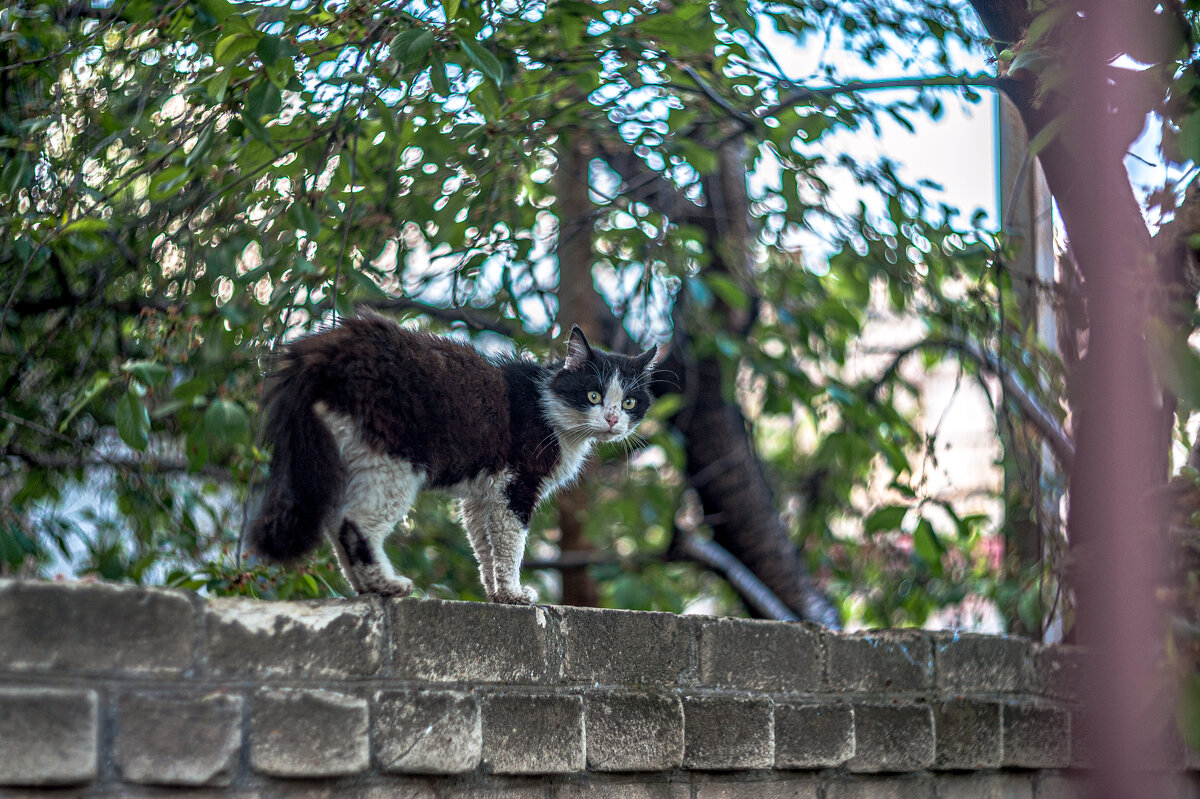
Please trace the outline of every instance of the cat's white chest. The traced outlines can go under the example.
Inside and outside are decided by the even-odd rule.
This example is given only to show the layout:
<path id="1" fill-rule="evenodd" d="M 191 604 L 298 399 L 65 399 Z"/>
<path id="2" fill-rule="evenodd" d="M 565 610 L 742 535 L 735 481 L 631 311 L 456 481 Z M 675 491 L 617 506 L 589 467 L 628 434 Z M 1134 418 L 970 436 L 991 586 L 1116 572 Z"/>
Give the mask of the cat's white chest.
<path id="1" fill-rule="evenodd" d="M 559 440 L 560 452 L 559 463 L 544 481 L 540 493 L 540 499 L 546 499 L 558 489 L 576 478 L 592 448 L 594 441 L 590 438 L 574 445 Z"/>

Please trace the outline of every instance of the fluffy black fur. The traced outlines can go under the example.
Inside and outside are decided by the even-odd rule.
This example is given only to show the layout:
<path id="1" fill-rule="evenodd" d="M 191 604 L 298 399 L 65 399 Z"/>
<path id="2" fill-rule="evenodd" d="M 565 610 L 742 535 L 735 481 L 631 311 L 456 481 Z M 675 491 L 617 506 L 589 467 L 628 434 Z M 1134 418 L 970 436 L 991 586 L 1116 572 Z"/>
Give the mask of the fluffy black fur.
<path id="1" fill-rule="evenodd" d="M 268 385 L 265 397 L 266 414 L 265 435 L 275 445 L 269 476 L 260 510 L 249 530 L 248 537 L 251 547 L 260 554 L 273 560 L 287 562 L 303 556 L 318 545 L 332 509 L 340 502 L 346 479 L 345 469 L 330 431 L 312 409 L 317 398 L 314 384 L 306 379 L 303 362 L 288 350 Z"/>

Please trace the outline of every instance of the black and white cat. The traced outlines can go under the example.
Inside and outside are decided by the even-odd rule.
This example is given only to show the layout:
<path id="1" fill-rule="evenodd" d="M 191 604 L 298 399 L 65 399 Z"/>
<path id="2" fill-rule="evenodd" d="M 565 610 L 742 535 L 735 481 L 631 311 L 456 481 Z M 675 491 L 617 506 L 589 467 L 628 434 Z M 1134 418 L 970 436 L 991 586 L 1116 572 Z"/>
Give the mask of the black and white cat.
<path id="1" fill-rule="evenodd" d="M 630 435 L 647 411 L 651 398 L 647 388 L 654 366 L 655 348 L 633 357 L 593 350 L 578 326 L 572 330 L 565 360 L 545 365 L 517 359 L 491 360 L 470 346 L 435 335 L 409 331 L 382 317 L 362 315 L 288 345 L 266 389 L 266 431 L 275 448 L 261 510 L 248 531 L 253 549 L 272 560 L 293 561 L 316 547 L 326 532 L 352 587 L 358 592 L 400 596 L 411 593 L 413 582 L 396 574 L 382 546 L 423 488 L 441 490 L 461 499 L 461 517 L 479 565 L 482 582 L 492 602 L 533 604 L 537 592 L 520 584 L 519 573 L 529 522 L 536 506 L 577 475 L 595 442 L 618 441 Z"/>

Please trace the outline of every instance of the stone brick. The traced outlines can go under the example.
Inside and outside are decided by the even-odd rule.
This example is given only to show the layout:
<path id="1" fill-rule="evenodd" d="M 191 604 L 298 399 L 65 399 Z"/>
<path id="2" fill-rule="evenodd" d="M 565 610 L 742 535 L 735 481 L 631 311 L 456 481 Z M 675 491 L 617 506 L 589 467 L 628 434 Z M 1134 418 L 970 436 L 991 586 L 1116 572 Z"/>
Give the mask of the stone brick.
<path id="1" fill-rule="evenodd" d="M 849 770 L 857 772 L 896 772 L 922 770 L 933 765 L 935 757 L 933 714 L 930 707 L 923 705 L 895 704 L 855 704 L 854 709 L 856 745 L 856 754 L 848 763 Z"/>
<path id="2" fill-rule="evenodd" d="M 97 775 L 98 717 L 96 692 L 92 691 L 24 687 L 20 688 L 0 688 L 0 785 L 35 786 L 76 785 L 93 781 Z"/>
<path id="3" fill-rule="evenodd" d="M 933 707 L 936 742 L 935 769 L 983 769 L 1000 767 L 1002 758 L 1001 711 L 999 702 L 965 701 L 939 703 Z"/>
<path id="4" fill-rule="evenodd" d="M 822 668 L 819 645 L 820 635 L 806 625 L 795 623 L 720 619 L 704 622 L 700 632 L 700 677 L 702 685 L 773 692 L 806 692 L 819 690 L 822 682 Z"/>
<path id="5" fill-rule="evenodd" d="M 1033 676 L 1034 689 L 1040 696 L 1073 701 L 1084 695 L 1083 690 L 1087 652 L 1084 648 L 1071 646 L 1034 644 L 1031 649 L 1031 664 Z"/>
<path id="6" fill-rule="evenodd" d="M 551 774 L 583 771 L 586 764 L 585 754 L 582 698 L 575 695 L 500 695 L 481 697 L 482 723 L 482 754 L 485 768 L 496 774 Z"/>
<path id="7" fill-rule="evenodd" d="M 433 785 L 422 781 L 412 781 L 389 778 L 377 784 L 364 788 L 361 793 L 355 794 L 358 799 L 438 799 L 437 793 Z"/>
<path id="8" fill-rule="evenodd" d="M 824 637 L 827 659 L 828 682 L 833 691 L 882 692 L 908 692 L 927 691 L 932 683 L 932 657 L 930 641 L 926 634 L 919 632 L 877 632 L 856 634 L 827 633 Z"/>
<path id="9" fill-rule="evenodd" d="M 685 782 L 598 781 L 588 776 L 579 780 L 552 786 L 550 796 L 554 799 L 691 799 L 691 786 Z"/>
<path id="10" fill-rule="evenodd" d="M 192 664 L 195 636 L 195 614 L 191 598 L 179 592 L 95 583 L 59 583 L 0 580 L 0 668 L 21 671 L 62 671 L 78 674 L 115 673 L 149 676 L 180 674 Z"/>
<path id="11" fill-rule="evenodd" d="M 115 761 L 124 781 L 145 784 L 183 786 L 228 785 L 234 777 L 241 741 L 242 697 L 220 693 L 188 697 L 163 695 L 152 693 L 131 693 L 120 696 L 117 703 L 117 729 L 114 748 Z"/>
<path id="12" fill-rule="evenodd" d="M 935 781 L 923 777 L 903 776 L 886 777 L 835 779 L 827 783 L 825 789 L 825 799 L 935 799 Z"/>
<path id="13" fill-rule="evenodd" d="M 852 707 L 844 704 L 802 705 L 776 703 L 774 710 L 775 736 L 775 767 L 782 769 L 814 769 L 840 766 L 855 755 L 854 715 Z"/>
<path id="14" fill-rule="evenodd" d="M 478 701 L 475 695 L 462 692 L 434 690 L 412 690 L 408 691 L 382 691 L 376 694 L 373 712 L 373 743 L 376 763 L 382 771 L 394 773 L 458 774 L 474 771 L 481 761 L 482 731 Z"/>
<path id="15" fill-rule="evenodd" d="M 369 676 L 375 674 L 381 662 L 384 641 L 382 619 L 373 600 L 272 602 L 243 598 L 221 598 L 209 601 L 205 614 L 208 666 L 217 676 L 300 677 L 304 678 Z"/>
<path id="16" fill-rule="evenodd" d="M 453 797 L 453 799 L 546 799 L 549 794 L 549 790 L 542 781 L 535 781 L 522 785 L 471 785 L 456 787 L 449 793 L 442 793 L 441 797 Z"/>
<path id="17" fill-rule="evenodd" d="M 676 695 L 613 693 L 592 695 L 585 699 L 585 730 L 588 769 L 595 771 L 660 771 L 678 768 L 683 763 L 684 745 L 684 729 L 682 704 Z"/>
<path id="18" fill-rule="evenodd" d="M 946 691 L 975 693 L 994 692 L 1024 692 L 1029 686 L 1029 643 L 1024 639 L 990 635 L 953 632 L 935 634 L 933 638 L 936 678 L 936 687 Z"/>
<path id="19" fill-rule="evenodd" d="M 392 661 L 386 669 L 389 674 L 399 678 L 458 683 L 469 682 L 516 684 L 542 683 L 547 679 L 547 639 L 548 613 L 544 608 L 503 605 L 487 603 L 407 599 L 389 600 L 386 605 L 391 621 Z"/>
<path id="20" fill-rule="evenodd" d="M 946 775 L 939 777 L 937 788 L 938 799 L 1033 799 L 1033 776 L 1025 774 L 1005 774 L 985 773 L 980 774 Z"/>
<path id="21" fill-rule="evenodd" d="M 700 770 L 727 770 L 768 769 L 774 765 L 774 737 L 773 710 L 770 700 L 763 698 L 720 697 L 706 696 L 685 696 L 683 700 L 685 741 L 684 768 Z"/>
<path id="22" fill-rule="evenodd" d="M 820 785 L 818 779 L 807 777 L 793 777 L 775 780 L 756 780 L 752 781 L 734 778 L 722 778 L 706 779 L 697 786 L 696 799 L 818 799 Z"/>
<path id="23" fill-rule="evenodd" d="M 1003 741 L 1003 765 L 1024 768 L 1057 768 L 1070 766 L 1070 717 L 1066 711 L 1050 707 L 1022 704 L 1005 704 L 1002 709 Z"/>
<path id="24" fill-rule="evenodd" d="M 358 774 L 369 769 L 368 720 L 367 701 L 344 694 L 319 690 L 279 690 L 263 692 L 255 698 L 251 714 L 250 760 L 254 770 L 268 775 L 282 777 L 331 777 Z"/>
<path id="25" fill-rule="evenodd" d="M 675 685 L 686 681 L 690 660 L 692 620 L 675 614 L 561 607 L 553 611 L 558 615 L 563 647 L 563 679 L 572 682 L 628 686 L 657 685 Z"/>

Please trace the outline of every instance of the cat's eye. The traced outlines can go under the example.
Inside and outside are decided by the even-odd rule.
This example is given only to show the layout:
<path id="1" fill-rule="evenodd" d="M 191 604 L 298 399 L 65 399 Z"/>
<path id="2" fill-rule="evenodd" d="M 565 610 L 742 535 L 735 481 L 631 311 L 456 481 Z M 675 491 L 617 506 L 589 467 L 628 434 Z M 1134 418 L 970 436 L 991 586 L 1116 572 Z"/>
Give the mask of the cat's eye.
<path id="1" fill-rule="evenodd" d="M 622 407 L 626 410 L 632 410 L 637 404 L 634 398 L 630 397 L 625 399 L 622 404 Z"/>
<path id="2" fill-rule="evenodd" d="M 596 405 L 600 404 L 601 400 L 601 396 L 599 392 L 595 391 L 590 391 L 587 396 L 588 400 L 591 404 Z"/>

